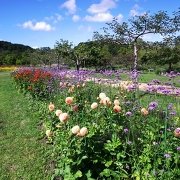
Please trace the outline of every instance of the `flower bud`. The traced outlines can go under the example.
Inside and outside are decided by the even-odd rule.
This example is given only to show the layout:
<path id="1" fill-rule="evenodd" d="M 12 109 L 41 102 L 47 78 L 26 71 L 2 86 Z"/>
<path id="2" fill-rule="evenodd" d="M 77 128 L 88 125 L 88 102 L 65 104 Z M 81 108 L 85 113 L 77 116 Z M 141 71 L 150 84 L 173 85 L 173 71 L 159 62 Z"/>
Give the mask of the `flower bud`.
<path id="1" fill-rule="evenodd" d="M 55 108 L 54 103 L 53 105 L 51 101 L 50 103 L 49 108 L 50 111 L 53 111 Z"/>

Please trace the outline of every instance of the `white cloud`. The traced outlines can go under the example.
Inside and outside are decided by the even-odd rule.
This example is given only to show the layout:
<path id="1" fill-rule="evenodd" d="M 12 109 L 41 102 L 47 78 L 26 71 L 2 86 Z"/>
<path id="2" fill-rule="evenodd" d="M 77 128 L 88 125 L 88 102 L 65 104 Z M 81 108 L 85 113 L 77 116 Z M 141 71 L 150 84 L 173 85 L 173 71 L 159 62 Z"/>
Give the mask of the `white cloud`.
<path id="1" fill-rule="evenodd" d="M 25 29 L 29 29 L 35 31 L 51 31 L 56 29 L 53 27 L 50 26 L 52 25 L 45 23 L 47 22 L 40 21 L 42 22 L 35 22 L 34 24 L 34 21 L 26 21 L 28 22 L 24 22 L 22 25 L 18 25 L 24 28 Z"/>
<path id="2" fill-rule="evenodd" d="M 64 18 L 60 15 L 56 13 L 55 15 L 57 16 L 57 20 L 59 21 L 63 19 Z"/>
<path id="3" fill-rule="evenodd" d="M 87 10 L 88 12 L 93 13 L 103 13 L 107 11 L 108 11 L 108 10 L 116 7 L 116 2 L 115 4 L 114 0 L 100 0 L 102 1 L 98 4 L 92 4 Z"/>
<path id="4" fill-rule="evenodd" d="M 90 26 L 87 27 L 87 32 L 93 32 L 93 28 Z"/>
<path id="5" fill-rule="evenodd" d="M 136 16 L 140 16 L 145 14 L 147 12 L 139 12 L 139 10 L 143 9 L 137 5 L 139 4 L 135 4 L 130 11 L 130 14 L 129 15 L 133 17 Z"/>
<path id="6" fill-rule="evenodd" d="M 89 32 L 87 33 L 92 32 L 94 31 L 92 27 L 91 25 L 90 27 L 90 25 L 86 27 L 82 25 L 80 25 L 79 27 L 78 25 L 78 30 L 80 31 Z"/>
<path id="7" fill-rule="evenodd" d="M 48 17 L 45 17 L 45 20 L 49 21 L 54 19 L 54 17 L 52 16 Z"/>
<path id="8" fill-rule="evenodd" d="M 34 49 L 38 49 L 40 47 L 36 46 L 31 47 Z"/>
<path id="9" fill-rule="evenodd" d="M 70 14 L 74 14 L 76 11 L 76 7 L 77 9 L 76 5 L 76 1 L 74 0 L 68 0 L 60 6 L 62 7 L 60 8 L 67 8 L 67 9 Z"/>
<path id="10" fill-rule="evenodd" d="M 75 14 L 72 18 L 73 21 L 76 22 L 80 20 L 80 16 L 76 15 Z"/>
<path id="11" fill-rule="evenodd" d="M 142 36 L 142 39 L 145 41 L 152 40 L 152 36 L 147 34 L 146 34 Z"/>
<path id="12" fill-rule="evenodd" d="M 82 26 L 81 24 L 79 27 L 78 25 L 78 30 L 83 30 L 84 28 L 83 24 Z"/>
<path id="13" fill-rule="evenodd" d="M 99 13 L 95 14 L 92 16 L 86 15 L 84 19 L 87 21 L 98 22 L 108 22 L 112 20 L 113 18 L 113 16 L 108 12 L 106 13 Z"/>
<path id="14" fill-rule="evenodd" d="M 120 14 L 116 17 L 118 22 L 122 22 L 123 16 L 124 15 Z"/>

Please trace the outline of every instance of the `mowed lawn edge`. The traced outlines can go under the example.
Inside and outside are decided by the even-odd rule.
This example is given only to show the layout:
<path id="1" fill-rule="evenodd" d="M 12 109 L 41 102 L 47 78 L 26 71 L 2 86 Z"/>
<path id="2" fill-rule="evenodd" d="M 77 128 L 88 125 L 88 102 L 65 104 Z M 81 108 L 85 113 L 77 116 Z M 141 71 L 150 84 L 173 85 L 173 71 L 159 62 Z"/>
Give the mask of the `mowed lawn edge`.
<path id="1" fill-rule="evenodd" d="M 0 180 L 17 180 L 21 179 L 25 180 L 40 179 L 47 180 L 51 179 L 52 171 L 53 169 L 49 154 L 46 152 L 50 152 L 50 150 L 46 150 L 50 148 L 50 147 L 42 143 L 41 144 L 42 133 L 40 129 L 40 121 L 37 116 L 30 111 L 28 107 L 28 101 L 23 95 L 16 90 L 13 84 L 13 80 L 11 79 L 10 72 L 0 72 L 0 166 L 1 164 L 0 173 Z"/>

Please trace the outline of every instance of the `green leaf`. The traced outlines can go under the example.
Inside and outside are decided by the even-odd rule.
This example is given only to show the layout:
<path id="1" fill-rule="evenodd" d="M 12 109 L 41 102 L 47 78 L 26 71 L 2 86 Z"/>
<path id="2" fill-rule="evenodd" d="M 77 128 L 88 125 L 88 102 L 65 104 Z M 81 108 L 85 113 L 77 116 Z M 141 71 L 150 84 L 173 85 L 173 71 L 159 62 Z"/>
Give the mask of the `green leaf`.
<path id="1" fill-rule="evenodd" d="M 82 177 L 82 173 L 79 169 L 74 175 L 75 178 Z"/>
<path id="2" fill-rule="evenodd" d="M 100 177 L 101 176 L 109 177 L 111 174 L 111 173 L 110 169 L 105 169 L 100 173 Z"/>
<path id="3" fill-rule="evenodd" d="M 106 162 L 105 166 L 107 167 L 111 166 L 111 165 L 113 161 L 111 160 L 107 162 Z"/>

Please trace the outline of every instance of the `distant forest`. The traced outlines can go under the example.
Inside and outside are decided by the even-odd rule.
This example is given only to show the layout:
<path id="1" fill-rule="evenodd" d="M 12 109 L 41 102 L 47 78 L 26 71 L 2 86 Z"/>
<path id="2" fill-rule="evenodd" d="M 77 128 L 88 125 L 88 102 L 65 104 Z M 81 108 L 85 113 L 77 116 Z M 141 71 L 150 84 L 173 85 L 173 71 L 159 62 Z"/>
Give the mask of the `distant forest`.
<path id="1" fill-rule="evenodd" d="M 27 46 L 20 44 L 14 44 L 10 42 L 2 41 L 0 41 L 0 65 L 17 65 L 30 64 L 27 61 L 27 55 L 31 52 L 33 52 L 33 48 L 29 47 L 31 46 Z"/>

